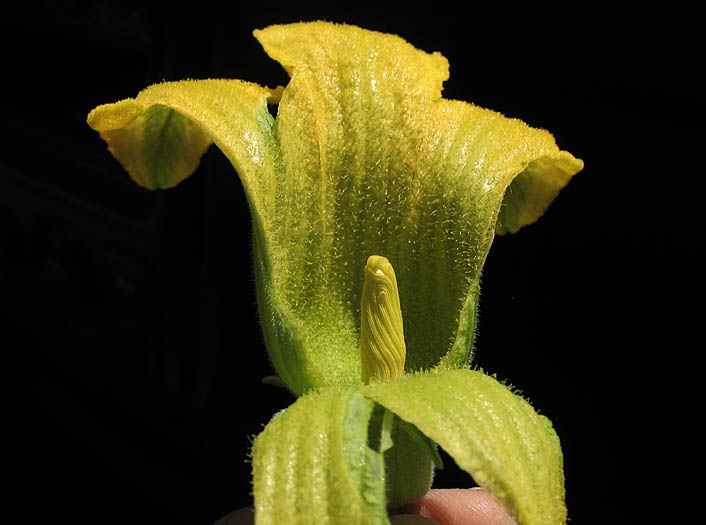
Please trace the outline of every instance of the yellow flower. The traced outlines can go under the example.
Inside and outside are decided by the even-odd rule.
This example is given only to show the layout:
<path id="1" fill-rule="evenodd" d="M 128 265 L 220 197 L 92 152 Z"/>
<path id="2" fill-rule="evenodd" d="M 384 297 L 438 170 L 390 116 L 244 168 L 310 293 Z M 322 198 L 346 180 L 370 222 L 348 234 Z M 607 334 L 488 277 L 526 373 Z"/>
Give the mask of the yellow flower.
<path id="1" fill-rule="evenodd" d="M 292 78 L 285 88 L 272 89 L 237 80 L 182 81 L 151 86 L 134 98 L 96 108 L 87 119 L 136 182 L 150 189 L 172 187 L 193 172 L 206 148 L 214 142 L 232 163 L 243 184 L 253 217 L 256 288 L 266 345 L 279 378 L 301 399 L 271 423 L 255 442 L 253 459 L 258 523 L 282 522 L 284 514 L 293 522 L 385 523 L 387 505 L 426 491 L 436 440 L 523 523 L 559 523 L 565 519 L 560 449 L 550 424 L 505 387 L 479 372 L 466 369 L 472 351 L 480 273 L 495 233 L 513 232 L 537 219 L 583 163 L 557 147 L 550 133 L 465 102 L 443 99 L 441 93 L 449 65 L 440 53 L 423 53 L 398 37 L 344 25 L 317 22 L 270 27 L 254 33 L 268 54 L 283 65 Z M 373 253 L 393 261 L 404 323 L 402 345 L 393 345 L 390 380 L 362 385 L 362 379 L 379 379 L 360 354 L 371 350 L 369 316 L 360 308 L 367 294 L 361 269 Z M 395 456 L 424 458 L 421 462 L 409 461 L 413 471 L 387 476 Z M 398 341 L 403 327 L 401 316 L 387 327 Z M 278 104 L 276 120 L 268 111 L 268 104 Z"/>

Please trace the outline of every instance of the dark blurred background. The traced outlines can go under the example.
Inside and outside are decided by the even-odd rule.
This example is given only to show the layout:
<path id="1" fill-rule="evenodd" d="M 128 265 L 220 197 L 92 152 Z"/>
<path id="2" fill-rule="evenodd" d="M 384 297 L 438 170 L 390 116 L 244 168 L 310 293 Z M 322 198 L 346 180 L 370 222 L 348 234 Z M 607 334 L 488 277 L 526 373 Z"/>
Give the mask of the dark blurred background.
<path id="1" fill-rule="evenodd" d="M 186 78 L 232 77 L 274 86 L 288 81 L 285 72 L 262 52 L 251 31 L 275 23 L 320 19 L 343 22 L 400 35 L 424 51 L 442 51 L 452 65 L 444 96 L 471 101 L 552 131 L 560 147 L 585 160 L 586 168 L 566 188 L 543 219 L 515 235 L 496 239 L 484 272 L 475 363 L 515 385 L 554 422 L 564 447 L 568 509 L 573 523 L 630 521 L 636 499 L 660 482 L 643 447 L 653 436 L 646 423 L 655 384 L 679 335 L 672 323 L 678 304 L 670 293 L 679 232 L 692 226 L 679 207 L 696 174 L 691 162 L 697 143 L 696 70 L 704 33 L 692 14 L 650 10 L 575 8 L 560 11 L 466 3 L 463 8 L 381 4 L 373 9 L 311 8 L 296 4 L 221 5 L 202 1 L 184 4 L 104 1 L 36 1 L 3 10 L 0 39 L 5 73 L 0 121 L 0 302 L 9 419 L 5 432 L 14 443 L 7 449 L 24 522 L 66 518 L 74 522 L 206 524 L 251 501 L 247 457 L 251 439 L 275 412 L 293 401 L 287 392 L 259 381 L 271 373 L 257 320 L 251 264 L 249 211 L 236 174 L 217 148 L 210 149 L 195 175 L 169 192 L 149 192 L 134 185 L 84 120 L 92 107 L 132 96 L 151 83 Z M 437 477 L 438 487 L 467 486 L 472 482 L 449 462 Z M 659 408 L 663 425 L 672 412 Z"/>

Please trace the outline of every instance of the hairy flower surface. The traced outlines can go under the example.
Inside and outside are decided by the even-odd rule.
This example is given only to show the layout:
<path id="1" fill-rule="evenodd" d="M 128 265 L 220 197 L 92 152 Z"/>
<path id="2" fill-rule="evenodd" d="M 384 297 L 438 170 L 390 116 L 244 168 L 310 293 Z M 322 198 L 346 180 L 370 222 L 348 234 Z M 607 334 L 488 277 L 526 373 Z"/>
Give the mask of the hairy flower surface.
<path id="1" fill-rule="evenodd" d="M 272 89 L 237 80 L 199 80 L 158 84 L 145 89 L 136 98 L 99 106 L 87 118 L 135 181 L 148 189 L 172 187 L 191 174 L 210 143 L 215 143 L 232 163 L 242 182 L 253 216 L 256 287 L 266 346 L 278 376 L 299 399 L 259 435 L 252 450 L 257 523 L 387 523 L 386 507 L 421 495 L 428 487 L 437 442 L 522 523 L 559 523 L 565 520 L 561 451 L 551 425 L 520 398 L 492 378 L 467 368 L 472 349 L 481 270 L 495 233 L 513 232 L 536 220 L 584 163 L 558 148 L 551 134 L 469 103 L 441 98 L 442 84 L 449 76 L 446 58 L 418 50 L 399 37 L 336 24 L 317 22 L 268 27 L 254 32 L 267 53 L 292 76 L 286 88 Z M 372 254 L 394 264 L 395 298 L 379 307 L 389 322 L 361 310 L 367 303 L 363 269 Z M 390 373 L 370 357 L 385 349 Z M 424 457 L 425 461 L 398 462 L 400 457 Z M 268 104 L 278 104 L 276 119 L 268 111 Z"/>

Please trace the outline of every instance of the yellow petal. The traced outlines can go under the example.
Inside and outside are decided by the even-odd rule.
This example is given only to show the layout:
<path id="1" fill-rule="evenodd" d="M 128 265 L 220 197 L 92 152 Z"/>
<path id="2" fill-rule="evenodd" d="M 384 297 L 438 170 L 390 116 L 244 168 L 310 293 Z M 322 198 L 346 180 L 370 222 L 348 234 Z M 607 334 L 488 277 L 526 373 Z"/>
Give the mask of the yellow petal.
<path id="1" fill-rule="evenodd" d="M 514 233 L 524 226 L 532 223 L 541 217 L 562 188 L 566 185 L 574 174 L 583 169 L 583 161 L 575 158 L 567 152 L 563 151 L 554 156 L 542 157 L 534 161 L 515 178 L 506 192 L 496 226 L 496 232 L 500 234 L 508 233 Z"/>
<path id="2" fill-rule="evenodd" d="M 318 22 L 271 27 L 254 33 L 267 51 L 293 75 L 286 89 L 273 90 L 236 80 L 187 81 L 154 85 L 132 99 L 95 109 L 88 121 L 100 133 L 137 183 L 150 188 L 173 186 L 192 172 L 211 141 L 218 145 L 238 171 L 251 207 L 255 236 L 255 269 L 260 311 L 267 347 L 279 376 L 298 394 L 317 386 L 357 383 L 361 378 L 360 349 L 361 269 L 370 253 L 382 253 L 394 261 L 406 325 L 406 370 L 426 369 L 441 362 L 452 367 L 467 362 L 473 338 L 479 274 L 496 231 L 513 231 L 537 218 L 582 163 L 558 148 L 549 133 L 468 103 L 441 99 L 442 82 L 448 77 L 448 62 L 438 53 L 421 52 L 400 38 L 349 26 Z M 267 101 L 280 101 L 276 123 L 267 110 Z"/>
<path id="3" fill-rule="evenodd" d="M 276 178 L 276 205 L 268 216 L 273 268 L 271 289 L 277 294 L 267 302 L 277 307 L 297 336 L 281 344 L 302 355 L 305 376 L 312 385 L 352 383 L 359 379 L 358 363 L 361 292 L 359 271 L 370 253 L 381 253 L 394 262 L 405 320 L 408 371 L 435 366 L 448 353 L 445 364 L 460 365 L 468 360 L 473 332 L 477 280 L 491 244 L 504 195 L 514 178 L 529 167 L 536 176 L 548 170 L 538 159 L 547 159 L 550 172 L 556 160 L 566 158 L 547 131 L 532 128 L 520 121 L 464 102 L 441 99 L 442 82 L 448 77 L 448 62 L 438 53 L 424 53 L 398 37 L 344 25 L 316 22 L 269 27 L 255 33 L 268 55 L 279 61 L 292 76 L 279 103 L 276 127 L 283 173 Z"/>
<path id="4" fill-rule="evenodd" d="M 236 80 L 197 80 L 164 83 L 151 86 L 139 93 L 136 98 L 99 106 L 90 113 L 87 120 L 89 125 L 98 132 L 107 143 L 110 150 L 137 183 L 150 189 L 172 187 L 191 174 L 197 167 L 201 157 L 211 143 L 215 142 L 240 173 L 246 188 L 256 193 L 256 188 L 249 184 L 263 168 L 266 156 L 262 150 L 262 116 L 258 117 L 258 111 L 266 113 L 266 101 L 273 92 L 260 86 Z"/>

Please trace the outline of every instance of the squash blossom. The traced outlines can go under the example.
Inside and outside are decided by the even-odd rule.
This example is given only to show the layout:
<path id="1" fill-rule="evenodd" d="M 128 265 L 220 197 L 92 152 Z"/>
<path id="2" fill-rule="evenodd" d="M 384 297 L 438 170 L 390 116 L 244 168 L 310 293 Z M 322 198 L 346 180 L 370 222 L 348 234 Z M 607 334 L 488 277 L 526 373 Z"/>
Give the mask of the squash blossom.
<path id="1" fill-rule="evenodd" d="M 495 234 L 513 232 L 539 218 L 583 163 L 558 147 L 550 133 L 469 103 L 441 98 L 442 84 L 448 77 L 448 61 L 440 54 L 422 52 L 398 37 L 344 25 L 316 22 L 273 26 L 253 32 L 269 56 L 281 64 L 292 78 L 285 88 L 272 89 L 239 80 L 192 80 L 152 85 L 133 98 L 97 107 L 87 119 L 136 183 L 150 189 L 172 187 L 190 175 L 211 143 L 215 143 L 232 163 L 242 183 L 252 213 L 256 287 L 264 340 L 277 376 L 298 398 L 257 436 L 252 449 L 253 489 L 257 523 L 306 523 L 389 524 L 387 512 L 423 495 L 430 487 L 434 465 L 441 466 L 438 444 L 520 523 L 548 525 L 566 522 L 562 452 L 550 420 L 536 413 L 530 404 L 492 377 L 470 368 L 481 270 Z M 267 109 L 277 103 L 276 119 Z"/>

